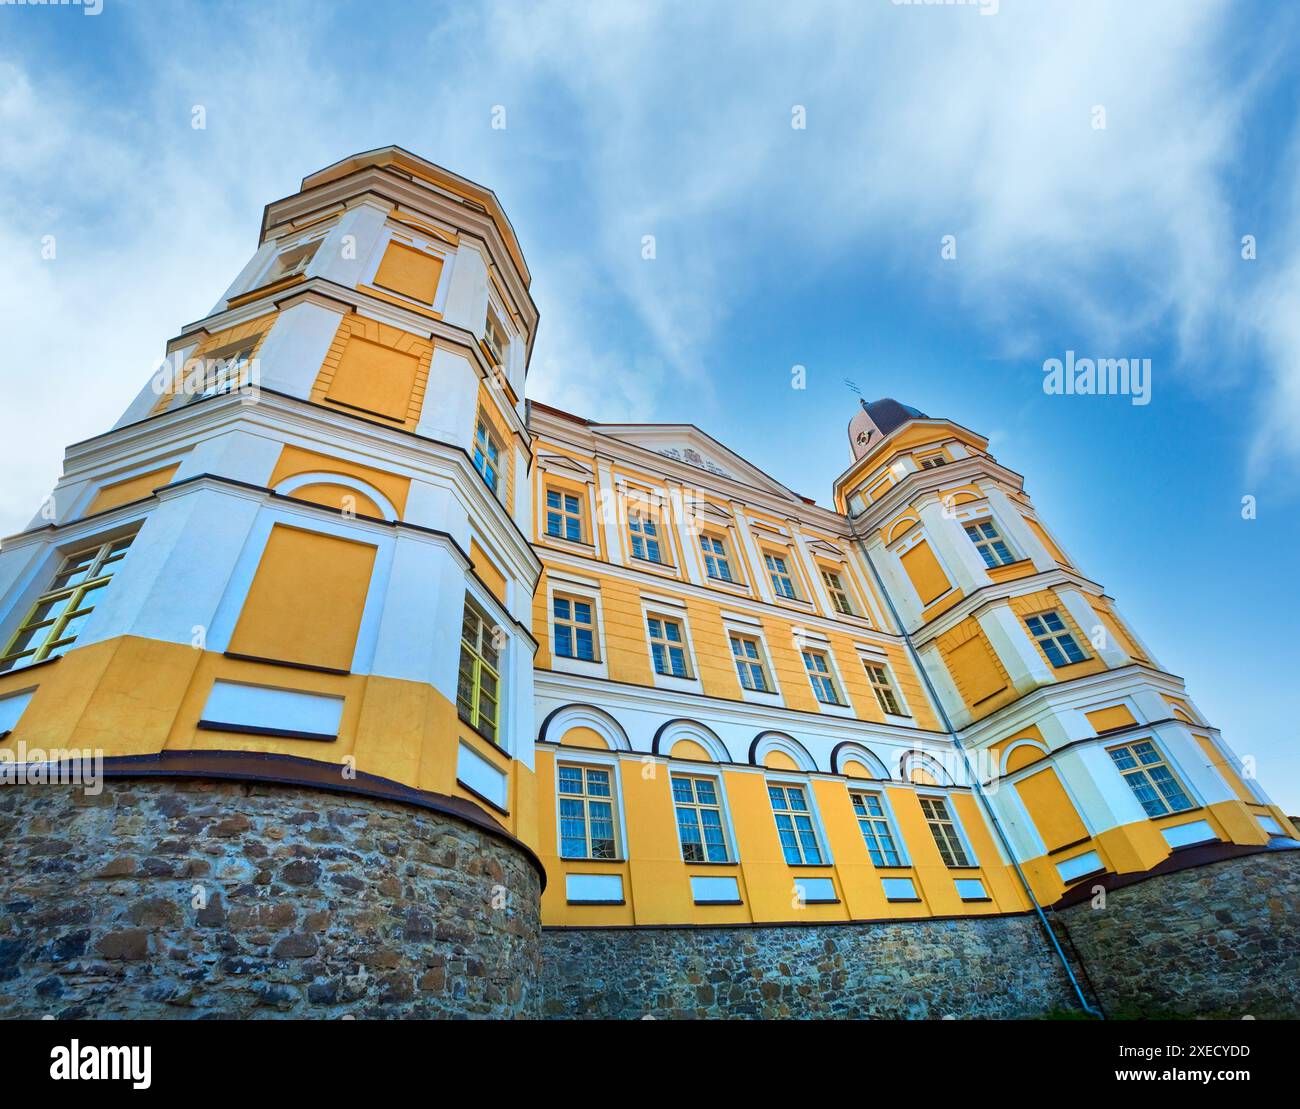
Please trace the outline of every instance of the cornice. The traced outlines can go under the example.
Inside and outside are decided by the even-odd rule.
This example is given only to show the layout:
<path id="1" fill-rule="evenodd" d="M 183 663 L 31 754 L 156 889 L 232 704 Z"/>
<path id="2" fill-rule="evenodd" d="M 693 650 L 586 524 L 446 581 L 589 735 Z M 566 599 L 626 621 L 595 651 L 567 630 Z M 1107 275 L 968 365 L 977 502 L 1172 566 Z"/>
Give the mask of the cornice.
<path id="1" fill-rule="evenodd" d="M 585 703 L 591 700 L 594 685 L 600 685 L 600 707 L 613 715 L 621 704 L 636 710 L 706 722 L 724 717 L 758 732 L 785 732 L 798 738 L 810 736 L 831 744 L 847 740 L 863 743 L 877 742 L 909 749 L 954 750 L 948 733 L 809 712 L 780 706 L 761 705 L 698 694 L 690 694 L 539 668 L 534 671 L 534 697 Z"/>

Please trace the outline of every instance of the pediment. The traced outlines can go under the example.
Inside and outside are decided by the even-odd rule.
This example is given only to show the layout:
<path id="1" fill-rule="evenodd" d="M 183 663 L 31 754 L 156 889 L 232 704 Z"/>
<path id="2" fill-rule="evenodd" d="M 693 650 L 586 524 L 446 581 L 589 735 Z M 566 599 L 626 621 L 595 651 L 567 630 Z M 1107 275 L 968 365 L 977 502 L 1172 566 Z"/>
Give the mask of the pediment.
<path id="1" fill-rule="evenodd" d="M 648 450 L 711 475 L 736 481 L 751 488 L 782 497 L 802 500 L 798 495 L 719 442 L 690 424 L 677 425 L 598 425 L 592 429 L 597 435 Z"/>

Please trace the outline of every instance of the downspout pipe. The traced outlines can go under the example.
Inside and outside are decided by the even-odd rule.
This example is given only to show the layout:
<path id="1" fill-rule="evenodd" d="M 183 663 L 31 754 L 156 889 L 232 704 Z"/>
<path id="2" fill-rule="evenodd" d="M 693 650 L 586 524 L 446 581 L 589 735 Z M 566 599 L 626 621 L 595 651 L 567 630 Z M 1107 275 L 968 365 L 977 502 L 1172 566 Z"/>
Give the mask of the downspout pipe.
<path id="1" fill-rule="evenodd" d="M 915 668 L 920 675 L 944 728 L 961 758 L 975 794 L 980 800 L 1007 856 L 1010 860 L 1022 886 L 1075 992 L 1081 1006 L 1086 1013 L 1099 1019 L 1105 1019 L 1104 1014 L 1088 1002 L 1064 952 L 1019 862 L 1007 835 L 978 776 L 923 662 L 865 543 L 856 535 L 853 540 L 869 567 L 878 589 L 900 633 Z"/>

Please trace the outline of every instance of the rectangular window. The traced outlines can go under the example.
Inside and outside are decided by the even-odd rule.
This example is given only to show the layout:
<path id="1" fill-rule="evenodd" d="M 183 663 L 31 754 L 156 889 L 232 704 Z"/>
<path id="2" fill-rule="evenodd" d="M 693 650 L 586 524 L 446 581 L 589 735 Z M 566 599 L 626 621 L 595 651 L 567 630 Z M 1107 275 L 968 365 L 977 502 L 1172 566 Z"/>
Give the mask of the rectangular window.
<path id="1" fill-rule="evenodd" d="M 672 775 L 671 781 L 680 841 L 684 860 L 689 863 L 711 862 L 722 863 L 731 861 L 722 816 L 718 782 L 714 779 Z"/>
<path id="2" fill-rule="evenodd" d="M 789 599 L 798 599 L 785 559 L 781 556 L 765 553 L 764 558 L 774 590 L 777 596 Z"/>
<path id="3" fill-rule="evenodd" d="M 81 550 L 64 558 L 49 587 L 38 599 L 0 657 L 0 672 L 17 669 L 42 660 L 71 646 L 100 599 L 135 537 L 129 536 Z"/>
<path id="4" fill-rule="evenodd" d="M 548 489 L 546 493 L 546 533 L 551 536 L 560 537 L 573 542 L 583 542 L 581 499 L 579 495 L 562 490 Z"/>
<path id="5" fill-rule="evenodd" d="M 561 857 L 569 859 L 612 859 L 617 858 L 612 787 L 612 773 L 609 769 L 560 764 L 557 768 L 557 784 L 560 797 L 560 837 Z"/>
<path id="6" fill-rule="evenodd" d="M 883 712 L 893 715 L 905 715 L 898 696 L 892 685 L 889 674 L 885 666 L 865 661 L 863 664 L 873 690 Z"/>
<path id="7" fill-rule="evenodd" d="M 199 359 L 202 376 L 202 390 L 192 390 L 191 401 L 242 389 L 250 384 L 252 359 L 261 335 L 255 335 L 238 342 L 203 354 Z"/>
<path id="8" fill-rule="evenodd" d="M 920 797 L 920 804 L 943 861 L 948 867 L 968 867 L 972 865 L 944 799 L 936 797 Z"/>
<path id="9" fill-rule="evenodd" d="M 730 567 L 725 542 L 720 538 L 708 535 L 700 535 L 700 541 L 708 577 L 729 582 L 734 581 Z"/>
<path id="10" fill-rule="evenodd" d="M 1057 611 L 1053 610 L 1025 618 L 1026 625 L 1054 668 L 1084 661 L 1087 657 L 1078 645 L 1073 635 L 1068 630 L 1062 618 Z"/>
<path id="11" fill-rule="evenodd" d="M 458 715 L 461 720 L 495 743 L 498 739 L 500 688 L 500 653 L 495 636 L 496 629 L 487 614 L 477 603 L 467 596 L 464 610 L 457 692 Z"/>
<path id="12" fill-rule="evenodd" d="M 473 453 L 473 465 L 493 492 L 497 492 L 499 481 L 499 463 L 500 445 L 490 429 L 484 416 L 480 413 L 476 428 Z"/>
<path id="13" fill-rule="evenodd" d="M 320 247 L 323 239 L 316 240 L 296 245 L 278 254 L 267 276 L 268 283 L 294 276 L 305 271 Z"/>
<path id="14" fill-rule="evenodd" d="M 760 646 L 757 640 L 749 636 L 730 635 L 729 639 L 740 682 L 744 689 L 760 692 L 770 692 Z"/>
<path id="15" fill-rule="evenodd" d="M 837 705 L 842 704 L 834 678 L 831 672 L 827 655 L 823 651 L 803 650 L 802 655 L 811 684 L 818 701 L 827 704 Z"/>
<path id="16" fill-rule="evenodd" d="M 966 533 L 976 547 L 989 569 L 1017 561 L 991 519 L 984 519 L 964 525 Z"/>
<path id="17" fill-rule="evenodd" d="M 555 596 L 553 600 L 553 617 L 555 652 L 557 656 L 592 661 L 596 659 L 593 609 L 592 602 L 575 598 Z"/>
<path id="18" fill-rule="evenodd" d="M 686 678 L 690 676 L 685 653 L 685 640 L 681 624 L 674 620 L 653 616 L 646 618 L 655 672 L 661 675 Z"/>
<path id="19" fill-rule="evenodd" d="M 653 517 L 648 514 L 644 515 L 638 510 L 629 510 L 628 525 L 632 553 L 634 557 L 656 563 L 662 563 L 661 547 L 658 537 L 658 525 Z"/>
<path id="20" fill-rule="evenodd" d="M 1163 757 L 1149 740 L 1143 740 L 1107 749 L 1108 753 L 1150 818 L 1174 812 L 1184 811 L 1195 807 Z"/>
<path id="21" fill-rule="evenodd" d="M 484 342 L 496 364 L 504 367 L 507 343 L 504 329 L 493 311 L 489 309 L 486 319 L 484 338 Z"/>
<path id="22" fill-rule="evenodd" d="M 948 460 L 942 455 L 930 455 L 920 459 L 920 465 L 921 469 L 930 469 L 945 465 Z"/>
<path id="23" fill-rule="evenodd" d="M 810 811 L 802 787 L 791 785 L 777 785 L 769 783 L 768 788 L 785 862 L 792 865 L 823 863 L 822 854 Z"/>
<path id="24" fill-rule="evenodd" d="M 821 576 L 835 608 L 839 613 L 847 615 L 856 615 L 848 593 L 841 581 L 838 573 L 822 569 Z"/>
<path id="25" fill-rule="evenodd" d="M 898 867 L 902 863 L 884 807 L 880 794 L 851 792 L 851 801 L 871 860 L 877 866 Z"/>

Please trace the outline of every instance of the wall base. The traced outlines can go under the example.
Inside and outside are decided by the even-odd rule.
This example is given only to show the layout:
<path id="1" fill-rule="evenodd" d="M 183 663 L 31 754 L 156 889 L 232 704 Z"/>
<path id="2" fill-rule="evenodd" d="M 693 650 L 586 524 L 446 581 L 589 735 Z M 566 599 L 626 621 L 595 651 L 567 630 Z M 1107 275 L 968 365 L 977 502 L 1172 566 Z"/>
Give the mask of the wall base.
<path id="1" fill-rule="evenodd" d="M 542 1014 L 550 1018 L 917 1018 L 1018 1018 L 1080 1008 L 1075 995 L 1035 916 L 1021 915 L 962 919 L 772 927 L 584 929 L 544 929 L 542 940 Z"/>
<path id="2" fill-rule="evenodd" d="M 235 782 L 108 779 L 97 797 L 63 786 L 5 786 L 0 794 L 0 1018 L 163 1018 L 529 1016 L 537 1009 L 540 875 L 521 849 L 462 820 L 395 802 L 297 787 Z"/>
<path id="3" fill-rule="evenodd" d="M 1160 875 L 1106 893 L 1104 907 L 1094 908 L 1088 901 L 1054 912 L 1054 919 L 1064 924 L 1085 967 L 1096 995 L 1108 1017 L 1300 1017 L 1300 850 L 1269 851 Z"/>

